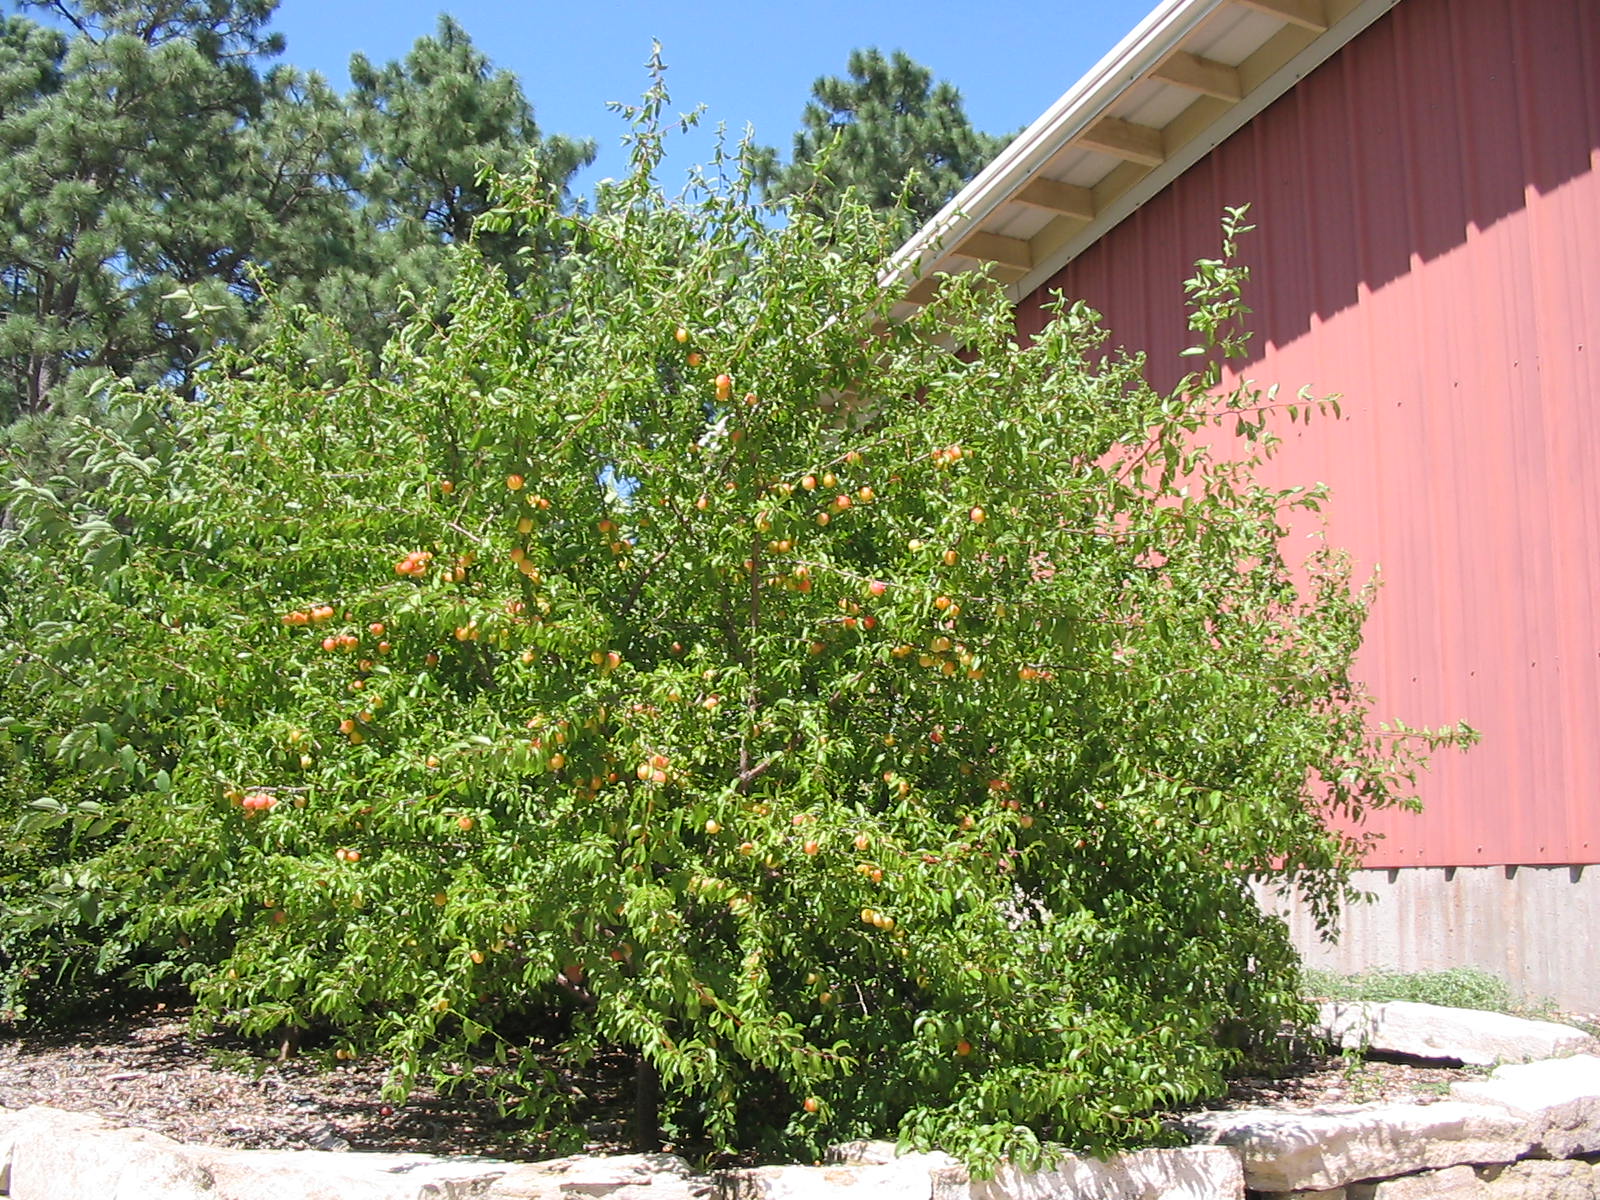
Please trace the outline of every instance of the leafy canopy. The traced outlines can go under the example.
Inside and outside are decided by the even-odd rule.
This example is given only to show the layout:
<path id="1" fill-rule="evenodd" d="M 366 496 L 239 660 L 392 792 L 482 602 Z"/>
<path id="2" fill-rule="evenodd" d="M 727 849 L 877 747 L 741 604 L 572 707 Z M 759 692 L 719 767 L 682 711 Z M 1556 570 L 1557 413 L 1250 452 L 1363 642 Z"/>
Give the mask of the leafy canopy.
<path id="1" fill-rule="evenodd" d="M 659 89 L 637 110 L 636 171 L 575 222 L 540 184 L 509 181 L 479 230 L 526 240 L 572 235 L 583 257 L 558 305 L 517 294 L 473 246 L 461 247 L 445 325 L 422 314 L 399 330 L 375 372 L 352 350 L 342 384 L 297 352 L 314 317 L 290 311 L 259 353 L 208 380 L 203 405 L 121 391 L 125 434 L 83 426 L 75 460 L 94 488 L 68 499 L 39 479 L 6 490 L 16 528 L 0 534 L 11 757 L 74 791 L 21 802 L 31 837 L 76 836 L 67 868 L 9 881 L 8 910 L 120 948 L 146 979 L 181 978 L 214 1019 L 257 1034 L 305 1028 L 327 1048 L 394 1055 L 397 1093 L 423 1075 L 482 1085 L 556 1135 L 575 1119 L 562 1070 L 619 1047 L 640 1059 L 641 1128 L 682 1143 L 814 1155 L 824 1143 L 871 1133 L 949 1147 L 984 1167 L 1006 1152 L 1032 1162 L 1053 1142 L 1099 1150 L 1159 1138 L 1155 1110 L 1215 1092 L 1245 1046 L 1301 1014 L 1285 930 L 1253 905 L 1246 879 L 1292 877 L 1329 905 L 1359 845 L 1324 822 L 1403 801 L 1412 753 L 1369 727 L 1369 701 L 1348 673 L 1366 606 L 1331 553 L 1290 564 L 1280 542 L 1316 496 L 1255 485 L 1264 402 L 1252 392 L 1153 394 L 1135 357 L 1103 356 L 1094 314 L 1071 304 L 1025 346 L 1000 295 L 968 276 L 898 323 L 881 223 L 857 201 L 770 227 L 738 162 L 674 201 L 651 182 L 661 143 Z M 1192 280 L 1197 325 L 1227 336 L 1242 272 L 1219 260 Z M 1251 435 L 1230 441 L 1212 427 L 1222 414 Z"/>

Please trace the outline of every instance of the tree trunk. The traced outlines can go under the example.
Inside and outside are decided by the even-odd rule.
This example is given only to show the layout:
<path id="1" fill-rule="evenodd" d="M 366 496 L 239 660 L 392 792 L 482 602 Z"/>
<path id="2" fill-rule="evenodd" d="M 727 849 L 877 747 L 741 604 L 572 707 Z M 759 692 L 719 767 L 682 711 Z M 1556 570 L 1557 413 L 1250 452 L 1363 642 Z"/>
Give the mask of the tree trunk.
<path id="1" fill-rule="evenodd" d="M 635 1150 L 642 1153 L 651 1153 L 660 1149 L 659 1113 L 660 1099 L 660 1076 L 653 1064 L 641 1053 L 637 1062 L 633 1141 Z"/>

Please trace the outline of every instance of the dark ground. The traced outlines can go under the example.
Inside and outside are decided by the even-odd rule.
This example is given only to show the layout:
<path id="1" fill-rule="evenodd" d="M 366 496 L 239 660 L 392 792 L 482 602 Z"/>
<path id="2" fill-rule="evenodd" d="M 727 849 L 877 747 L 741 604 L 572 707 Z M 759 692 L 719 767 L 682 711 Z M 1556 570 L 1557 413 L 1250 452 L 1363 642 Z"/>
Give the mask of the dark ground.
<path id="1" fill-rule="evenodd" d="M 465 1094 L 444 1094 L 419 1086 L 402 1106 L 382 1099 L 388 1063 L 375 1058 L 335 1062 L 330 1054 L 310 1053 L 283 1061 L 226 1033 L 194 1034 L 186 1008 L 156 1004 L 130 1014 L 84 1021 L 70 1029 L 0 1039 L 0 1108 L 40 1105 L 99 1114 L 119 1124 L 153 1130 L 180 1141 L 238 1148 L 346 1149 L 415 1153 L 476 1155 L 533 1160 L 571 1149 L 548 1146 L 521 1121 L 500 1118 L 492 1106 Z M 592 1147 L 597 1150 L 621 1151 L 622 1096 L 632 1094 L 629 1063 L 603 1063 L 582 1085 L 595 1102 Z"/>
<path id="2" fill-rule="evenodd" d="M 85 1022 L 72 1030 L 0 1040 L 0 1108 L 40 1105 L 101 1114 L 117 1123 L 154 1130 L 180 1141 L 241 1148 L 339 1149 L 473 1155 L 534 1161 L 558 1152 L 516 1121 L 503 1119 L 481 1101 L 419 1088 L 403 1106 L 390 1106 L 381 1096 L 388 1065 L 375 1058 L 336 1063 L 326 1055 L 308 1054 L 280 1063 L 225 1034 L 197 1035 L 190 1031 L 186 1009 L 153 1004 L 132 1014 Z M 1277 1077 L 1246 1076 L 1234 1081 L 1228 1097 L 1205 1108 L 1266 1106 L 1294 1108 L 1400 1099 L 1425 1102 L 1445 1096 L 1451 1082 L 1483 1073 L 1473 1069 L 1353 1060 L 1310 1054 Z M 587 1149 L 596 1152 L 624 1152 L 624 1098 L 630 1094 L 631 1070 L 626 1062 L 607 1063 L 578 1084 L 595 1102 Z"/>

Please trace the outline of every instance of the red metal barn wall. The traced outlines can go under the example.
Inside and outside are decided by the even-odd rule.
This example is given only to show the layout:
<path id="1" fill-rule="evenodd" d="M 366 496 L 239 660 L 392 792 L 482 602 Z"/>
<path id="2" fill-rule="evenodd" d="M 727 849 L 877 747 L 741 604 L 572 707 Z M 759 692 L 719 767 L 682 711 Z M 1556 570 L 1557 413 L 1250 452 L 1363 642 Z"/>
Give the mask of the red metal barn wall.
<path id="1" fill-rule="evenodd" d="M 1496 865 L 1496 880 L 1515 881 L 1518 866 L 1600 863 L 1600 320 L 1600 4 L 1592 0 L 1405 0 L 1027 299 L 1017 315 L 1024 333 L 1039 327 L 1041 300 L 1057 290 L 1101 309 L 1117 343 L 1149 350 L 1159 383 L 1181 373 L 1176 351 L 1187 343 L 1181 283 L 1195 258 L 1216 255 L 1222 207 L 1248 203 L 1256 230 L 1243 241 L 1256 339 L 1246 377 L 1342 397 L 1343 417 L 1279 428 L 1286 442 L 1271 475 L 1275 482 L 1326 481 L 1334 495 L 1326 511 L 1331 542 L 1352 552 L 1360 578 L 1379 568 L 1382 584 L 1361 656 L 1362 675 L 1380 698 L 1380 713 L 1431 726 L 1464 719 L 1483 732 L 1479 748 L 1440 756 L 1421 784 L 1424 815 L 1390 814 L 1372 825 L 1386 836 L 1369 867 L 1433 867 L 1442 887 L 1462 868 Z M 1418 938 L 1477 935 L 1509 943 L 1480 960 L 1531 976 L 1515 922 L 1525 919 L 1502 883 L 1495 894 L 1448 898 L 1444 912 L 1423 913 L 1413 896 L 1398 919 L 1415 928 L 1368 932 L 1401 958 Z M 1572 998 L 1559 966 L 1546 960 L 1530 978 Z M 1577 918 L 1564 885 L 1543 902 L 1558 922 Z M 1591 897 L 1600 867 L 1559 872 Z M 1393 885 L 1402 871 L 1371 873 Z"/>

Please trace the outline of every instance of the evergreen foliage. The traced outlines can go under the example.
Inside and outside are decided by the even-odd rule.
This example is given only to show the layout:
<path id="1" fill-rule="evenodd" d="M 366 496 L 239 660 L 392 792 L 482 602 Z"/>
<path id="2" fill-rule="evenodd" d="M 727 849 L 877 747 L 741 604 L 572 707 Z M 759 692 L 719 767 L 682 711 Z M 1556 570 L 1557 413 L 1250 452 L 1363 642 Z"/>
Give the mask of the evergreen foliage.
<path id="1" fill-rule="evenodd" d="M 436 36 L 421 38 L 405 61 L 380 68 L 357 58 L 353 94 L 341 98 L 319 77 L 284 67 L 266 68 L 283 43 L 265 28 L 275 6 L 267 0 L 172 4 L 147 0 L 57 0 L 43 7 L 67 33 L 17 15 L 0 16 L 0 419 L 68 411 L 94 382 L 109 376 L 147 386 L 161 381 L 186 397 L 217 346 L 251 343 L 266 277 L 285 295 L 337 314 L 357 342 L 375 351 L 387 338 L 405 293 L 423 294 L 440 282 L 444 247 L 464 238 L 486 202 L 478 177 L 483 169 L 507 170 L 534 154 L 549 185 L 560 191 L 593 151 L 589 144 L 541 136 L 515 77 L 493 70 L 458 25 L 444 19 Z M 506 259 L 502 265 L 525 274 L 530 264 Z"/>
<path id="2" fill-rule="evenodd" d="M 81 5 L 64 0 L 50 9 L 75 32 L 69 38 L 21 17 L 4 17 L 3 39 L 12 56 L 4 72 L 4 106 L 0 114 L 0 219 L 6 232 L 0 274 L 5 279 L 0 415 L 42 411 L 71 371 L 87 368 L 149 383 L 180 369 L 195 349 L 168 294 L 177 285 L 215 281 L 207 301 L 223 301 L 244 266 L 229 256 L 254 219 L 269 234 L 272 223 L 293 218 L 280 204 L 252 212 L 253 189 L 242 185 L 259 169 L 249 144 L 235 136 L 260 114 L 266 96 L 254 61 L 277 50 L 276 41 L 261 34 L 268 7 L 251 3 L 220 10 L 206 6 L 145 3 Z"/>
<path id="3" fill-rule="evenodd" d="M 848 60 L 847 77 L 827 76 L 817 79 L 794 140 L 791 162 L 780 165 L 775 149 L 762 149 L 752 158 L 757 178 L 769 196 L 815 213 L 828 210 L 846 190 L 854 190 L 870 207 L 889 217 L 896 231 L 904 236 L 929 219 L 1001 149 L 1007 139 L 980 133 L 969 124 L 958 89 L 944 80 L 934 84 L 932 72 L 898 50 L 886 58 L 878 49 L 853 50 Z"/>
<path id="4" fill-rule="evenodd" d="M 494 68 L 459 25 L 447 16 L 401 60 L 382 65 L 354 56 L 351 93 L 341 96 L 319 77 L 275 62 L 284 41 L 269 29 L 274 0 L 50 0 L 30 4 L 44 19 L 0 12 L 0 427 L 29 417 L 7 435 L 13 454 L 47 461 L 60 414 L 94 411 L 86 393 L 107 377 L 168 386 L 187 397 L 218 347 L 252 344 L 267 280 L 283 299 L 335 316 L 356 345 L 376 354 L 406 303 L 438 293 L 453 260 L 443 249 L 466 239 L 488 202 L 483 176 L 535 160 L 545 185 L 563 194 L 576 171 L 593 159 L 593 142 L 542 134 L 516 77 Z M 852 53 L 847 77 L 818 79 L 788 165 L 767 149 L 752 159 L 769 196 L 820 213 L 851 187 L 904 234 L 944 203 L 1002 144 L 970 128 L 957 91 L 902 54 Z M 533 248 L 485 234 L 477 247 L 518 288 L 538 274 L 558 283 L 565 244 L 554 240 Z"/>

